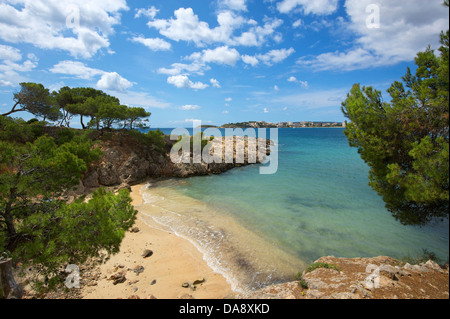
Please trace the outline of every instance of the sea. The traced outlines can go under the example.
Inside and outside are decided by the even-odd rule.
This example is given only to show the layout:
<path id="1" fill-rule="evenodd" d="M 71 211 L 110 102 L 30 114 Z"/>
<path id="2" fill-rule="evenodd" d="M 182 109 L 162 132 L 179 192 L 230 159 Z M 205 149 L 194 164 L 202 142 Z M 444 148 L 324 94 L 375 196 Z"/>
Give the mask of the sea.
<path id="1" fill-rule="evenodd" d="M 141 208 L 141 218 L 149 224 L 156 223 L 193 243 L 202 253 L 209 266 L 226 278 L 236 292 L 247 292 L 273 284 L 294 280 L 296 274 L 303 271 L 306 266 L 323 256 L 330 256 L 351 258 L 362 257 L 388 256 L 399 259 L 419 257 L 426 250 L 435 254 L 443 263 L 449 259 L 449 220 L 437 220 L 423 227 L 406 226 L 397 221 L 385 207 L 383 200 L 368 184 L 369 167 L 360 157 L 356 149 L 349 146 L 343 128 L 278 128 L 278 171 L 273 175 L 260 175 L 260 166 L 268 164 L 257 164 L 236 168 L 219 175 L 193 177 L 185 179 L 169 179 L 151 181 L 140 190 L 146 202 Z M 167 135 L 174 129 L 161 129 Z M 270 138 L 269 129 L 266 138 Z M 219 131 L 225 135 L 225 130 Z"/>

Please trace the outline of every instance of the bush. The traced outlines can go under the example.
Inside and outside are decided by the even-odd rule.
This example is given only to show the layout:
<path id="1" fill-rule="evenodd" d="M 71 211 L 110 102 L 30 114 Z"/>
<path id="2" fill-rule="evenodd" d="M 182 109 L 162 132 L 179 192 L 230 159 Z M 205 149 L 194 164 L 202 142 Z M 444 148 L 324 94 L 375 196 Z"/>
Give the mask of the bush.
<path id="1" fill-rule="evenodd" d="M 18 119 L 2 116 L 0 116 L 0 140 L 11 142 L 19 143 L 23 143 L 32 142 L 39 137 L 43 135 L 43 128 L 46 122 L 32 121 L 28 123 L 22 119 Z"/>
<path id="2" fill-rule="evenodd" d="M 163 132 L 160 130 L 158 129 L 155 131 L 150 130 L 146 135 L 146 137 L 149 143 L 156 146 L 156 150 L 162 153 L 165 153 L 164 149 L 166 144 L 164 140 L 165 136 Z"/>
<path id="3" fill-rule="evenodd" d="M 340 270 L 338 266 L 333 264 L 324 263 L 320 263 L 314 263 L 306 268 L 305 272 L 307 273 L 310 272 L 314 271 L 315 269 L 322 268 L 329 269 L 333 269 L 339 272 L 340 272 Z"/>
<path id="4" fill-rule="evenodd" d="M 295 276 L 295 280 L 298 281 L 299 287 L 303 289 L 308 289 L 308 285 L 306 281 L 302 278 L 302 273 L 300 272 Z"/>

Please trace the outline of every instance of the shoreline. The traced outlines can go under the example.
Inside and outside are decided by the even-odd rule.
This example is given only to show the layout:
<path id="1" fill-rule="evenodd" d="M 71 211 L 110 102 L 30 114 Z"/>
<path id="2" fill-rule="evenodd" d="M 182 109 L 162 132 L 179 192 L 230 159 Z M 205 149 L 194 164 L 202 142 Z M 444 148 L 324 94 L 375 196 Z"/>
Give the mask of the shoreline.
<path id="1" fill-rule="evenodd" d="M 125 299 L 130 298 L 150 299 L 154 298 L 159 299 L 217 299 L 230 298 L 234 293 L 226 278 L 212 270 L 204 259 L 203 255 L 193 243 L 158 224 L 143 220 L 141 212 L 138 212 L 134 228 L 139 228 L 138 232 L 128 231 L 123 240 L 119 252 L 97 268 L 100 273 L 100 278 L 94 286 L 82 287 L 82 299 Z M 145 202 L 139 190 L 147 184 L 138 184 L 133 186 L 130 195 L 133 200 L 133 206 L 139 211 L 139 207 Z M 113 280 L 108 280 L 111 276 L 122 273 L 126 279 L 121 283 L 114 284 Z M 154 253 L 149 258 L 143 258 L 142 254 L 145 249 L 150 250 Z M 203 280 L 205 281 L 195 285 L 195 291 L 192 287 L 192 283 Z M 182 283 L 190 283 L 191 287 L 186 288 L 182 287 Z"/>

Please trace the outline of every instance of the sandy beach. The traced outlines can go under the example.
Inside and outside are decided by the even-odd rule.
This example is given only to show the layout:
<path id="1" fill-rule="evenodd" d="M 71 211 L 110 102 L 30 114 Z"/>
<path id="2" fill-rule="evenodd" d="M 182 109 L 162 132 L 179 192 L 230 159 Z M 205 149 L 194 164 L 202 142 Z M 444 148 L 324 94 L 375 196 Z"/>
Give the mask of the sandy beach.
<path id="1" fill-rule="evenodd" d="M 230 285 L 223 276 L 215 272 L 208 266 L 201 253 L 191 242 L 178 236 L 169 230 L 156 223 L 152 224 L 147 221 L 143 221 L 138 213 L 135 225 L 139 230 L 138 232 L 127 232 L 118 254 L 114 255 L 104 264 L 99 267 L 101 275 L 95 286 L 82 287 L 82 296 L 86 299 L 115 299 L 119 298 L 126 299 L 131 297 L 143 299 L 151 298 L 164 299 L 189 298 L 202 299 L 218 299 L 230 297 L 233 293 Z M 140 190 L 145 185 L 134 185 L 131 194 L 135 208 L 139 211 L 139 206 L 144 202 Z M 115 284 L 110 278 L 117 273 L 122 273 L 127 278 L 124 282 Z M 150 250 L 154 253 L 148 258 L 141 256 L 145 250 Z M 195 285 L 195 289 L 192 288 L 192 283 L 198 280 L 203 282 Z M 183 283 L 190 283 L 191 287 L 182 287 Z"/>

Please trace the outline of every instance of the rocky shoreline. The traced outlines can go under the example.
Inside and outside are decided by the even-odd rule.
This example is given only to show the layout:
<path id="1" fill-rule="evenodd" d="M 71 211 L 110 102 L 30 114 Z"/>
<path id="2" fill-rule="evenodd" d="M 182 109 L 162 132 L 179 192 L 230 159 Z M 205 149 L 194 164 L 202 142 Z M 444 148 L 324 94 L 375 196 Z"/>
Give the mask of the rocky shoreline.
<path id="1" fill-rule="evenodd" d="M 105 141 L 98 145 L 103 152 L 103 155 L 99 163 L 91 167 L 80 183 L 77 192 L 82 193 L 102 186 L 106 187 L 129 186 L 136 184 L 149 179 L 162 178 L 182 178 L 215 174 L 220 174 L 236 167 L 254 164 L 250 162 L 247 153 L 249 148 L 254 147 L 258 152 L 258 139 L 250 139 L 242 137 L 235 137 L 235 140 L 243 142 L 245 155 L 243 164 L 236 160 L 236 149 L 234 147 L 233 162 L 228 164 L 225 160 L 225 152 L 223 152 L 221 163 L 193 163 L 193 157 L 192 152 L 189 163 L 173 163 L 170 158 L 170 150 L 176 141 L 171 141 L 167 135 L 165 138 L 165 153 L 158 151 L 155 146 L 142 144 L 138 140 L 131 136 L 125 135 L 121 135 Z M 261 150 L 262 158 L 256 157 L 256 163 L 262 163 L 270 153 L 270 146 L 271 142 L 268 140 L 263 140 L 259 143 L 265 147 Z M 225 148 L 225 138 L 212 141 L 208 143 L 222 143 L 222 148 Z"/>
<path id="2" fill-rule="evenodd" d="M 213 272 L 202 259 L 201 254 L 188 242 L 171 233 L 152 228 L 138 220 L 135 226 L 127 234 L 119 254 L 103 265 L 97 265 L 93 262 L 80 266 L 82 290 L 73 290 L 68 293 L 51 293 L 37 298 L 152 299 L 221 299 L 225 298 L 246 299 L 449 299 L 449 273 L 448 266 L 443 268 L 431 260 L 417 265 L 403 264 L 399 261 L 389 257 L 361 258 L 351 258 L 322 257 L 314 263 L 321 266 L 311 270 L 306 269 L 297 280 L 280 284 L 268 286 L 257 291 L 241 294 L 233 293 L 223 277 Z M 97 165 L 92 166 L 79 185 L 77 192 L 85 194 L 96 188 L 103 186 L 114 189 L 125 187 L 132 189 L 133 204 L 138 208 L 140 200 L 136 184 L 154 178 L 180 178 L 221 173 L 236 167 L 251 164 L 246 156 L 244 163 L 212 164 L 172 163 L 168 154 L 174 143 L 166 137 L 166 153 L 159 152 L 154 146 L 144 145 L 131 136 L 120 136 L 103 142 L 99 145 L 103 152 L 103 156 Z M 267 155 L 270 151 L 270 141 L 266 141 L 263 153 Z M 178 259 L 183 254 L 184 260 Z M 258 163 L 265 159 L 261 158 Z"/>
<path id="3" fill-rule="evenodd" d="M 430 260 L 417 265 L 405 264 L 398 260 L 384 256 L 369 258 L 339 258 L 328 256 L 316 260 L 313 265 L 320 265 L 310 272 L 307 268 L 302 274 L 301 282 L 295 281 L 266 287 L 255 293 L 243 298 L 269 299 L 449 299 L 449 271 L 448 264 L 443 267 Z"/>

